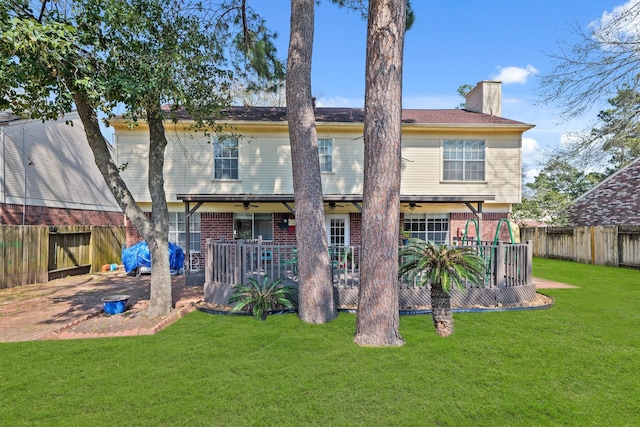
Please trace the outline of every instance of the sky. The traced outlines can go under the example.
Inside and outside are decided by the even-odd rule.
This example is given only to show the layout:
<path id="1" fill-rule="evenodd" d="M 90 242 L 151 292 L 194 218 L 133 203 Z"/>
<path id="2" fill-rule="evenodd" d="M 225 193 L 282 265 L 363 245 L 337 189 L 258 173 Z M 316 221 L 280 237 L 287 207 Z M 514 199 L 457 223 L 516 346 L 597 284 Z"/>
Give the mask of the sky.
<path id="1" fill-rule="evenodd" d="M 552 61 L 549 54 L 558 51 L 558 41 L 571 37 L 570 30 L 574 24 L 584 29 L 628 0 L 559 0 L 515 1 L 499 0 L 477 1 L 411 0 L 416 17 L 414 25 L 406 34 L 404 55 L 403 108 L 454 108 L 464 101 L 456 92 L 462 84 L 474 85 L 483 80 L 502 80 L 502 117 L 536 125 L 523 137 L 523 162 L 529 167 L 529 175 L 535 175 L 542 153 L 557 147 L 572 132 L 588 129 L 600 108 L 565 123 L 559 122 L 557 109 L 539 104 L 539 89 L 538 76 L 551 71 Z M 333 5 L 330 0 L 322 0 L 315 13 L 315 35 L 312 65 L 312 92 L 319 106 L 350 107 L 363 107 L 365 87 L 366 22 L 357 12 L 350 12 Z M 268 26 L 278 32 L 277 46 L 282 58 L 286 57 L 289 36 L 290 0 L 250 0 L 249 4 L 267 20 Z"/>

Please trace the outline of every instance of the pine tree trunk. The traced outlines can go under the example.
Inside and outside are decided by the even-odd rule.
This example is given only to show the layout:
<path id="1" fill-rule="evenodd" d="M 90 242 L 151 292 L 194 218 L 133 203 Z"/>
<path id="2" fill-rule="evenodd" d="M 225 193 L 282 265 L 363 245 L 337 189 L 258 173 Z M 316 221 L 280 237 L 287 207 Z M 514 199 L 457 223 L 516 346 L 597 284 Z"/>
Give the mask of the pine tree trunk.
<path id="1" fill-rule="evenodd" d="M 453 334 L 454 330 L 453 316 L 451 310 L 451 299 L 449 294 L 445 291 L 440 283 L 435 283 L 431 285 L 432 320 L 438 334 L 444 338 Z"/>
<path id="2" fill-rule="evenodd" d="M 328 322 L 337 316 L 334 299 L 324 216 L 321 175 L 320 171 L 314 108 L 311 93 L 311 59 L 313 39 L 314 11 L 314 0 L 291 0 L 291 30 L 287 70 L 286 94 L 292 164 L 296 222 L 296 236 L 298 252 L 298 315 L 304 322 L 318 324 Z"/>
<path id="3" fill-rule="evenodd" d="M 397 346 L 405 344 L 399 332 L 398 279 L 398 242 L 400 194 L 402 61 L 406 15 L 405 0 L 370 0 L 367 43 L 365 113 L 364 124 L 364 178 L 362 224 L 362 247 L 361 276 L 355 342 L 363 346 Z"/>

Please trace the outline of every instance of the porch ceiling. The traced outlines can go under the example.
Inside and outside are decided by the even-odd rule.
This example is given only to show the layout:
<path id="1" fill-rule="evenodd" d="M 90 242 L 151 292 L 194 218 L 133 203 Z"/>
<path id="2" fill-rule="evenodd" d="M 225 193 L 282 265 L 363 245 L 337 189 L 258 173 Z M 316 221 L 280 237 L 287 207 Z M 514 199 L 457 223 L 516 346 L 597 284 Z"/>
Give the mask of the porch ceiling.
<path id="1" fill-rule="evenodd" d="M 203 203 L 210 202 L 249 202 L 253 203 L 264 202 L 294 202 L 294 194 L 288 194 L 276 195 L 270 194 L 177 194 L 176 198 L 181 201 L 186 202 L 199 202 Z M 400 195 L 400 203 L 407 203 L 411 202 L 420 203 L 481 203 L 495 200 L 495 195 Z M 363 198 L 362 195 L 323 195 L 323 202 L 362 202 Z"/>

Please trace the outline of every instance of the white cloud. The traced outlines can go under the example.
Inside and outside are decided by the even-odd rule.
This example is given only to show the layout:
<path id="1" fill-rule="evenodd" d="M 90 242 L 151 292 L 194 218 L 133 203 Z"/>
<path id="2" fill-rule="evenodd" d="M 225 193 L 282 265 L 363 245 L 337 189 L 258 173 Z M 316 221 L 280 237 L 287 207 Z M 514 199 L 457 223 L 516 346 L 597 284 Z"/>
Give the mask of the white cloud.
<path id="1" fill-rule="evenodd" d="M 539 149 L 537 141 L 535 139 L 531 138 L 524 137 L 522 140 L 522 148 L 523 156 L 528 157 L 535 155 L 539 153 Z"/>
<path id="2" fill-rule="evenodd" d="M 573 145 L 581 139 L 583 138 L 583 132 L 578 131 L 574 131 L 574 132 L 563 133 L 560 138 L 559 144 L 561 148 L 567 148 Z"/>
<path id="3" fill-rule="evenodd" d="M 497 67 L 499 72 L 491 77 L 494 80 L 500 81 L 504 84 L 509 84 L 516 83 L 523 84 L 527 83 L 528 78 L 533 74 L 537 74 L 538 70 L 531 65 L 527 65 L 525 68 L 513 66 L 505 67 Z"/>
<path id="4" fill-rule="evenodd" d="M 364 99 L 351 99 L 343 97 L 325 97 L 319 96 L 316 101 L 316 107 L 342 107 L 363 108 L 364 104 Z"/>
<path id="5" fill-rule="evenodd" d="M 630 11 L 632 8 L 637 7 L 640 0 L 631 0 L 626 3 L 616 7 L 611 12 L 605 11 L 600 18 L 590 23 L 588 27 L 594 31 L 594 36 L 601 42 L 607 44 L 613 44 L 612 49 L 621 41 L 630 41 L 640 36 L 639 25 L 638 21 L 640 17 L 636 11 Z"/>
<path id="6" fill-rule="evenodd" d="M 536 177 L 539 175 L 540 171 L 539 169 L 533 168 L 527 168 L 524 174 L 523 180 L 523 184 L 532 183 L 534 182 Z"/>
<path id="7" fill-rule="evenodd" d="M 535 167 L 539 162 L 543 155 L 542 151 L 539 148 L 537 141 L 533 138 L 523 137 L 522 142 L 522 152 L 524 172 L 523 179 L 523 184 L 534 182 L 535 179 L 539 173 L 539 169 Z"/>
<path id="8" fill-rule="evenodd" d="M 530 167 L 539 163 L 544 156 L 544 152 L 540 148 L 537 141 L 533 138 L 527 137 L 523 137 L 522 142 L 522 160 L 524 165 Z"/>

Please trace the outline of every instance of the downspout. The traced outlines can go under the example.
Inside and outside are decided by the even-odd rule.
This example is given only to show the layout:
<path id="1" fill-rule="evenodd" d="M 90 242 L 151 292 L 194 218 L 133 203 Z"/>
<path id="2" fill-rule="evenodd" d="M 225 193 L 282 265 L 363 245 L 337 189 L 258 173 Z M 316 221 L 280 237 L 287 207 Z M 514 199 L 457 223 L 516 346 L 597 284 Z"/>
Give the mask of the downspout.
<path id="1" fill-rule="evenodd" d="M 185 234 L 186 232 L 185 241 L 185 261 L 184 263 L 186 266 L 185 272 L 186 276 L 190 276 L 191 268 L 190 237 L 190 219 L 189 204 L 189 200 L 184 201 L 185 213 Z"/>
<path id="2" fill-rule="evenodd" d="M 27 171 L 25 143 L 25 130 L 24 125 L 21 130 L 22 132 L 22 150 L 23 156 L 24 182 L 24 191 L 22 215 L 22 225 L 25 226 L 26 212 L 27 186 Z"/>
<path id="3" fill-rule="evenodd" d="M 4 126 L 0 126 L 0 140 L 1 138 L 0 157 L 2 158 L 2 162 L 0 166 L 0 178 L 1 182 L 0 189 L 1 193 L 0 194 L 0 203 L 5 204 L 6 202 L 6 192 L 5 171 L 5 167 L 6 163 L 5 156 L 5 139 Z"/>

